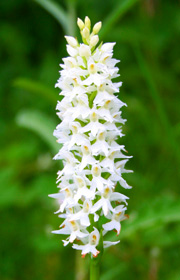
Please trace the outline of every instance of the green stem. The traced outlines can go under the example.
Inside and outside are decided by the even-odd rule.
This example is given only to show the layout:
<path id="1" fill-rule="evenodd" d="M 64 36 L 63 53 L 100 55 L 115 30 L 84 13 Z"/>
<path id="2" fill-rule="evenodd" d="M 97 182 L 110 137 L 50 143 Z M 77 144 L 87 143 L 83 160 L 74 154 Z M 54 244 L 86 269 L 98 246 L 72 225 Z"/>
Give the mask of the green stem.
<path id="1" fill-rule="evenodd" d="M 90 280 L 99 280 L 100 278 L 100 265 L 104 249 L 103 248 L 103 239 L 102 228 L 101 226 L 100 234 L 100 238 L 99 243 L 97 247 L 98 251 L 99 249 L 99 253 L 95 258 L 91 256 L 90 257 Z"/>
<path id="2" fill-rule="evenodd" d="M 90 280 L 99 280 L 100 278 L 100 265 L 95 258 L 91 258 L 90 261 Z"/>

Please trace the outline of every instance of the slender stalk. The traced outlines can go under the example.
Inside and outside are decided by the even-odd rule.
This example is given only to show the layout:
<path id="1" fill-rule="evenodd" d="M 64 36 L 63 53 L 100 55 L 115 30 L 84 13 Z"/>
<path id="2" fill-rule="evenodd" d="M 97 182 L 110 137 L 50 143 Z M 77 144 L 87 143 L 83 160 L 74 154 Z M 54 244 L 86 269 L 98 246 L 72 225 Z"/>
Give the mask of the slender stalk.
<path id="1" fill-rule="evenodd" d="M 90 280 L 99 280 L 100 278 L 100 264 L 99 261 L 98 263 L 96 259 L 92 258 L 90 258 Z"/>

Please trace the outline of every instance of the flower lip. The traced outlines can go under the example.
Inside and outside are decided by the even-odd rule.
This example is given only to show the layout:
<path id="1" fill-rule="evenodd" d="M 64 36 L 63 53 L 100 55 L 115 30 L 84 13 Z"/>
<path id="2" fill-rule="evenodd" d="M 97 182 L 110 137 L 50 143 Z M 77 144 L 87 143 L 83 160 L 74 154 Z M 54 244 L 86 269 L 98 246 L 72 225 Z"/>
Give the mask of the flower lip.
<path id="1" fill-rule="evenodd" d="M 77 184 L 78 188 L 82 188 L 82 187 L 86 186 L 86 182 L 85 181 L 82 177 L 78 176 L 75 176 L 75 183 Z"/>
<path id="2" fill-rule="evenodd" d="M 90 117 L 90 120 L 93 122 L 97 122 L 98 121 L 98 117 L 96 113 L 94 112 L 93 112 Z"/>
<path id="3" fill-rule="evenodd" d="M 97 177 L 101 175 L 101 170 L 99 166 L 95 165 L 96 166 L 93 166 L 92 170 L 92 174 Z"/>
<path id="4" fill-rule="evenodd" d="M 82 150 L 83 154 L 87 155 L 90 154 L 89 147 L 87 145 L 83 145 L 82 148 Z"/>
<path id="5" fill-rule="evenodd" d="M 91 63 L 89 67 L 89 71 L 91 74 L 95 74 L 96 72 L 97 71 L 94 63 Z"/>

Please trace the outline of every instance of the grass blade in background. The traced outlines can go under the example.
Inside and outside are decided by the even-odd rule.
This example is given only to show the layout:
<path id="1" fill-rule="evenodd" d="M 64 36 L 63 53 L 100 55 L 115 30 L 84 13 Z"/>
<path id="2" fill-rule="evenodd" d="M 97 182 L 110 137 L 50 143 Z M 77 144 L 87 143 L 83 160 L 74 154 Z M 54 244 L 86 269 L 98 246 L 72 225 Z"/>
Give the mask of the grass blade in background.
<path id="1" fill-rule="evenodd" d="M 122 0 L 124 1 L 120 1 L 120 3 L 110 14 L 103 22 L 102 30 L 100 32 L 100 38 L 102 38 L 112 29 L 114 24 L 127 12 L 140 0 Z"/>
<path id="2" fill-rule="evenodd" d="M 23 78 L 19 78 L 15 80 L 13 84 L 15 87 L 26 90 L 33 93 L 37 94 L 41 97 L 45 98 L 49 101 L 55 106 L 55 105 L 57 102 L 57 98 L 55 90 L 53 90 L 50 88 L 49 88 L 43 84 L 42 84 L 39 82 L 33 81 L 29 79 Z"/>
<path id="3" fill-rule="evenodd" d="M 50 13 L 60 24 L 62 27 L 66 35 L 67 33 L 68 35 L 68 17 L 66 13 L 60 5 L 52 1 L 46 0 L 33 0 L 37 3 Z"/>
<path id="4" fill-rule="evenodd" d="M 55 129 L 56 125 L 54 121 L 53 121 L 44 114 L 40 113 L 42 112 L 28 110 L 24 110 L 24 111 L 19 112 L 17 116 L 16 117 L 16 121 L 19 126 L 29 129 L 36 133 L 37 135 L 41 137 L 42 140 L 48 144 L 53 153 L 57 153 L 59 148 L 61 147 L 59 143 L 58 145 L 55 138 L 53 135 L 53 130 Z"/>
<path id="5" fill-rule="evenodd" d="M 138 45 L 135 45 L 133 48 L 135 52 L 136 57 L 141 71 L 148 86 L 149 90 L 149 92 L 155 105 L 157 113 L 166 133 L 169 144 L 174 152 L 175 156 L 180 164 L 180 151 L 178 143 L 176 139 L 175 134 L 167 116 L 160 96 L 156 85 L 154 81 L 148 66 L 142 54 Z"/>
<path id="6" fill-rule="evenodd" d="M 68 21 L 67 34 L 75 37 L 76 33 L 76 29 L 77 27 L 76 23 L 77 19 L 76 12 L 76 2 L 78 1 L 74 0 L 66 0 L 68 12 Z"/>

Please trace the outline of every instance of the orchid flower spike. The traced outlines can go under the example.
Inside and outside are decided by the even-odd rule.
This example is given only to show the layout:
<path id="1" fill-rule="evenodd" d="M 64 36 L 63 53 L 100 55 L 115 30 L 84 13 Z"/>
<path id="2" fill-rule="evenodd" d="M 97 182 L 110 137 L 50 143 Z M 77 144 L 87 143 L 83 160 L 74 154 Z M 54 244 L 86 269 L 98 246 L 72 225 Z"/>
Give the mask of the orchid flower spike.
<path id="1" fill-rule="evenodd" d="M 131 188 L 122 177 L 123 173 L 132 172 L 125 169 L 125 165 L 130 157 L 124 154 L 126 151 L 124 145 L 121 144 L 121 139 L 123 135 L 121 127 L 125 122 L 121 116 L 121 107 L 127 105 L 123 102 L 115 95 L 119 92 L 122 82 L 113 82 L 113 79 L 119 76 L 116 65 L 119 61 L 113 58 L 113 48 L 116 43 L 100 43 L 98 46 L 99 38 L 98 33 L 102 26 L 101 22 L 96 23 L 91 29 L 91 20 L 87 16 L 84 22 L 79 18 L 77 22 L 82 38 L 82 43 L 79 43 L 77 39 L 70 36 L 66 36 L 68 57 L 64 58 L 61 65 L 60 77 L 55 86 L 60 88 L 63 98 L 57 105 L 57 114 L 60 119 L 60 123 L 54 131 L 54 135 L 62 146 L 54 159 L 63 161 L 63 169 L 59 171 L 57 180 L 59 192 L 50 196 L 57 199 L 59 217 L 64 219 L 59 229 L 52 232 L 68 236 L 63 242 L 65 246 L 70 243 L 74 249 L 81 250 L 83 258 L 88 252 L 92 258 L 98 256 L 104 248 L 118 243 L 119 241 L 113 242 L 106 240 L 106 234 L 110 231 L 115 231 L 119 235 L 121 228 L 121 223 L 127 216 L 125 212 L 127 208 L 127 203 L 128 197 L 119 192 L 124 188 Z"/>

